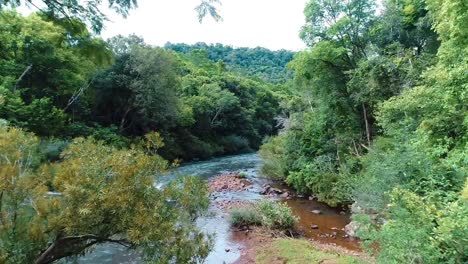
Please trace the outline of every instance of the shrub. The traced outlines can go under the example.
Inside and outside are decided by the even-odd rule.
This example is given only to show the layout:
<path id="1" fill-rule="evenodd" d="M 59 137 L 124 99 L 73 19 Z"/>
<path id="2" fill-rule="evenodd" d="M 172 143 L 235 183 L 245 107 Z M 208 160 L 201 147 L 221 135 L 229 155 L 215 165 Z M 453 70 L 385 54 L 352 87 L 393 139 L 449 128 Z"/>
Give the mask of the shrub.
<path id="1" fill-rule="evenodd" d="M 246 208 L 242 208 L 242 209 L 238 208 L 234 209 L 230 212 L 230 221 L 231 225 L 237 226 L 254 225 L 261 225 L 261 219 L 259 213 L 255 210 L 253 206 L 247 206 Z"/>
<path id="2" fill-rule="evenodd" d="M 353 176 L 334 168 L 333 157 L 326 155 L 318 157 L 298 171 L 291 172 L 285 181 L 301 193 L 308 194 L 312 193 L 312 194 L 316 195 L 319 201 L 324 202 L 332 206 L 336 206 L 349 201 L 350 199 L 351 185 L 352 177 Z"/>
<path id="3" fill-rule="evenodd" d="M 235 226 L 252 225 L 259 225 L 274 229 L 287 229 L 292 227 L 297 223 L 297 219 L 292 213 L 291 209 L 285 204 L 272 201 L 263 201 L 241 208 L 233 209 L 230 214 L 230 220 L 231 224 Z"/>
<path id="4" fill-rule="evenodd" d="M 257 206 L 260 213 L 262 225 L 271 228 L 285 229 L 293 227 L 297 221 L 297 218 L 293 215 L 291 210 L 285 203 L 281 203 L 269 201 L 261 201 Z"/>
<path id="5" fill-rule="evenodd" d="M 283 134 L 278 136 L 269 138 L 265 142 L 260 148 L 259 153 L 263 160 L 264 161 L 261 170 L 262 174 L 271 178 L 278 179 L 284 179 L 287 172 L 287 168 L 285 159 L 284 154 L 284 139 L 285 135 Z"/>
<path id="6" fill-rule="evenodd" d="M 95 139 L 96 140 L 105 142 L 105 143 L 118 148 L 123 148 L 128 147 L 129 143 L 129 140 L 125 137 L 119 133 L 118 128 L 115 126 L 105 127 L 97 126 L 95 129 L 94 127 L 91 137 Z"/>
<path id="7" fill-rule="evenodd" d="M 60 158 L 60 154 L 68 147 L 69 143 L 69 142 L 64 140 L 58 139 L 45 139 L 47 140 L 42 140 L 39 146 L 40 152 L 44 157 L 47 161 L 58 161 Z"/>

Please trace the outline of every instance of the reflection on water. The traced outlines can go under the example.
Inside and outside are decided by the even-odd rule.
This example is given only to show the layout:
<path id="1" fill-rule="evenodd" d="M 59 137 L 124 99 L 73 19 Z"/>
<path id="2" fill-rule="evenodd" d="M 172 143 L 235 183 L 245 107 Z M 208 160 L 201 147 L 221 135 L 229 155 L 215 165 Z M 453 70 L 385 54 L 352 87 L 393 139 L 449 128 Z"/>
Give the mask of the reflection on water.
<path id="1" fill-rule="evenodd" d="M 252 201 L 264 199 L 259 193 L 263 185 L 267 180 L 258 176 L 261 163 L 260 157 L 255 153 L 223 157 L 210 160 L 188 163 L 173 170 L 167 175 L 157 177 L 155 184 L 160 187 L 178 177 L 193 175 L 207 179 L 225 172 L 240 171 L 247 175 L 247 179 L 252 182 L 250 189 L 240 192 L 227 192 L 212 194 L 211 200 L 217 202 L 228 200 L 233 201 Z M 349 215 L 341 215 L 338 211 L 318 202 L 301 199 L 294 199 L 285 202 L 292 208 L 294 214 L 300 217 L 298 226 L 304 233 L 306 237 L 343 246 L 349 249 L 358 249 L 358 243 L 344 237 L 345 233 L 341 230 L 349 221 Z M 208 234 L 214 234 L 214 248 L 204 263 L 208 264 L 231 263 L 239 258 L 242 245 L 242 239 L 236 238 L 236 231 L 231 233 L 227 215 L 212 204 L 206 216 L 200 217 L 197 221 L 197 225 L 200 229 Z M 69 262 L 92 264 L 129 263 L 142 263 L 136 251 L 130 251 L 121 246 L 109 244 L 99 245 L 92 253 Z M 315 215 L 310 211 L 320 209 L 323 214 Z M 311 224 L 319 225 L 319 229 L 310 229 Z"/>

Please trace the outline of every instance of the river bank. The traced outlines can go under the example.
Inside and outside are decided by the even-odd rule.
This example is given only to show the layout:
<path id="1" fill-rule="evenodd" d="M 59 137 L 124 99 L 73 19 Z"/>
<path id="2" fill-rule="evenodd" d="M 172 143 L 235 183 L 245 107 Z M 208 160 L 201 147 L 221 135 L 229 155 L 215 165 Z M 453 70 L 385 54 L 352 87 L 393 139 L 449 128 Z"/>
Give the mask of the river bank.
<path id="1" fill-rule="evenodd" d="M 358 241 L 344 237 L 343 227 L 350 222 L 350 215 L 343 212 L 339 209 L 331 208 L 314 200 L 295 196 L 291 193 L 287 198 L 282 198 L 281 194 L 275 195 L 261 195 L 265 185 L 269 185 L 284 192 L 286 188 L 260 176 L 261 158 L 256 153 L 252 153 L 212 159 L 205 161 L 191 162 L 173 170 L 169 174 L 156 178 L 155 185 L 161 186 L 177 178 L 187 175 L 194 175 L 208 181 L 212 181 L 221 175 L 226 175 L 231 173 L 242 174 L 240 179 L 231 183 L 237 186 L 235 191 L 226 189 L 220 180 L 210 195 L 210 206 L 207 213 L 197 219 L 197 226 L 207 234 L 214 235 L 213 248 L 204 263 L 209 264 L 249 262 L 255 256 L 263 254 L 276 246 L 275 241 L 283 237 L 268 237 L 268 233 L 264 234 L 251 229 L 246 237 L 246 233 L 230 227 L 228 211 L 232 207 L 265 199 L 269 199 L 286 202 L 296 216 L 300 217 L 297 228 L 303 239 L 309 240 L 312 245 L 326 245 L 339 248 L 360 254 Z M 137 252 L 117 245 L 104 244 L 96 247 L 94 251 L 77 259 L 76 263 L 85 264 L 136 264 L 143 263 Z M 311 228 L 311 224 L 318 225 L 316 229 Z M 320 214 L 313 213 L 314 210 L 319 210 Z M 269 239 L 263 238 L 266 234 Z M 74 264 L 75 260 L 68 262 Z"/>
<path id="2" fill-rule="evenodd" d="M 229 239 L 238 245 L 232 247 L 218 248 L 219 252 L 224 250 L 224 254 L 218 252 L 216 260 L 231 263 L 243 264 L 248 263 L 283 263 L 288 261 L 305 260 L 317 259 L 317 262 L 307 262 L 310 263 L 322 263 L 321 260 L 328 260 L 324 263 L 367 263 L 371 262 L 370 258 L 361 251 L 358 240 L 348 236 L 345 232 L 345 227 L 350 221 L 350 215 L 341 209 L 329 207 L 312 199 L 311 200 L 295 196 L 293 191 L 286 186 L 271 181 L 259 176 L 257 169 L 251 173 L 245 173 L 241 171 L 231 171 L 211 177 L 209 183 L 211 192 L 213 210 L 218 212 L 225 221 L 229 216 L 229 211 L 233 208 L 242 207 L 249 203 L 264 199 L 270 199 L 286 203 L 291 209 L 294 215 L 299 218 L 295 231 L 296 235 L 292 238 L 285 234 L 258 227 L 252 227 L 240 230 L 230 227 Z M 302 258 L 292 259 L 282 255 L 278 247 L 287 252 L 287 247 L 295 248 L 300 247 L 304 250 Z M 240 256 L 232 263 L 232 258 L 224 258 L 233 254 Z M 269 256 L 275 256 L 274 262 Z M 254 193 L 255 199 L 251 199 Z M 209 258 L 208 263 L 217 263 L 211 262 Z"/>

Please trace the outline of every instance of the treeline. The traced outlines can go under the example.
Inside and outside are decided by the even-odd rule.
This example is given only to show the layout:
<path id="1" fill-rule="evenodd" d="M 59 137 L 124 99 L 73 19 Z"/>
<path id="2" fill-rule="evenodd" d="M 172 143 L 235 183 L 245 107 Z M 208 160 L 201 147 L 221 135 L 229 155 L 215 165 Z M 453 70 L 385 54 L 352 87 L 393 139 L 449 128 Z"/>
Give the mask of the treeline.
<path id="1" fill-rule="evenodd" d="M 282 120 L 284 131 L 261 148 L 261 153 L 265 160 L 264 173 L 286 181 L 300 192 L 314 195 L 320 200 L 332 205 L 351 204 L 359 235 L 375 254 L 379 263 L 466 263 L 468 259 L 468 187 L 467 183 L 468 97 L 468 7 L 463 0 L 386 0 L 382 10 L 377 15 L 374 1 L 366 0 L 339 1 L 311 0 L 305 10 L 306 22 L 300 35 L 310 48 L 296 55 L 291 65 L 295 72 L 291 107 Z"/>
<path id="2" fill-rule="evenodd" d="M 55 138 L 48 147 L 57 151 L 63 149 L 69 139 L 79 137 L 92 137 L 118 147 L 127 147 L 147 133 L 158 131 L 163 137 L 165 146 L 161 148 L 159 153 L 168 159 L 180 158 L 186 160 L 253 150 L 259 147 L 264 136 L 275 134 L 275 117 L 279 110 L 277 97 L 274 91 L 281 90 L 279 86 L 239 76 L 226 70 L 222 63 L 214 63 L 202 54 L 180 54 L 168 49 L 149 46 L 136 36 L 115 37 L 105 42 L 91 34 L 78 19 L 71 22 L 67 19 L 50 19 L 44 15 L 34 14 L 26 18 L 14 12 L 3 11 L 0 17 L 0 96 L 2 100 L 0 106 L 0 117 L 11 125 L 23 128 L 45 138 Z"/>
<path id="3" fill-rule="evenodd" d="M 179 53 L 206 56 L 213 62 L 220 62 L 224 64 L 227 69 L 246 77 L 254 77 L 272 83 L 284 83 L 292 78 L 292 70 L 286 66 L 293 58 L 295 52 L 284 50 L 272 51 L 261 47 L 253 48 L 235 48 L 220 44 L 207 44 L 202 42 L 191 45 L 180 43 L 176 44 L 170 43 L 165 44 L 165 48 L 173 50 Z"/>

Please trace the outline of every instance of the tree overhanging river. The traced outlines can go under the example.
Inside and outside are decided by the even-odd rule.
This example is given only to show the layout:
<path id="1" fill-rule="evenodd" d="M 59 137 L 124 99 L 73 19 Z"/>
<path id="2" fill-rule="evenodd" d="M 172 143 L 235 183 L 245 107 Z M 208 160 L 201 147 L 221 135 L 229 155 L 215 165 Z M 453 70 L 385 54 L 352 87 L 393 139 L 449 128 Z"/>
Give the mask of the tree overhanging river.
<path id="1" fill-rule="evenodd" d="M 261 177 L 259 173 L 262 161 L 257 153 L 244 154 L 217 158 L 206 161 L 191 162 L 173 170 L 169 174 L 159 178 L 156 183 L 159 186 L 184 175 L 195 175 L 207 180 L 218 175 L 229 172 L 238 171 L 247 175 L 247 179 L 253 183 L 248 190 L 240 192 L 223 192 L 211 197 L 212 204 L 222 201 L 240 201 L 249 202 L 266 198 L 260 194 L 263 184 L 272 182 L 268 179 Z M 349 221 L 349 215 L 342 213 L 338 210 L 317 202 L 299 198 L 295 198 L 286 202 L 299 218 L 298 227 L 303 233 L 305 237 L 315 239 L 327 243 L 333 243 L 349 249 L 360 249 L 357 242 L 345 237 L 343 229 Z M 214 247 L 205 262 L 209 264 L 213 263 L 231 263 L 237 260 L 240 256 L 243 245 L 243 240 L 248 239 L 244 233 L 234 231 L 230 228 L 228 216 L 220 209 L 213 205 L 205 216 L 198 218 L 197 224 L 205 233 L 214 234 Z M 67 261 L 71 263 L 95 264 L 108 263 L 141 263 L 138 253 L 120 246 L 111 244 L 97 246 L 94 251 L 77 259 Z M 310 228 L 311 223 L 320 225 L 320 230 Z M 315 209 L 321 210 L 322 214 L 316 215 L 310 212 Z M 336 233 L 333 238 L 327 234 Z"/>

